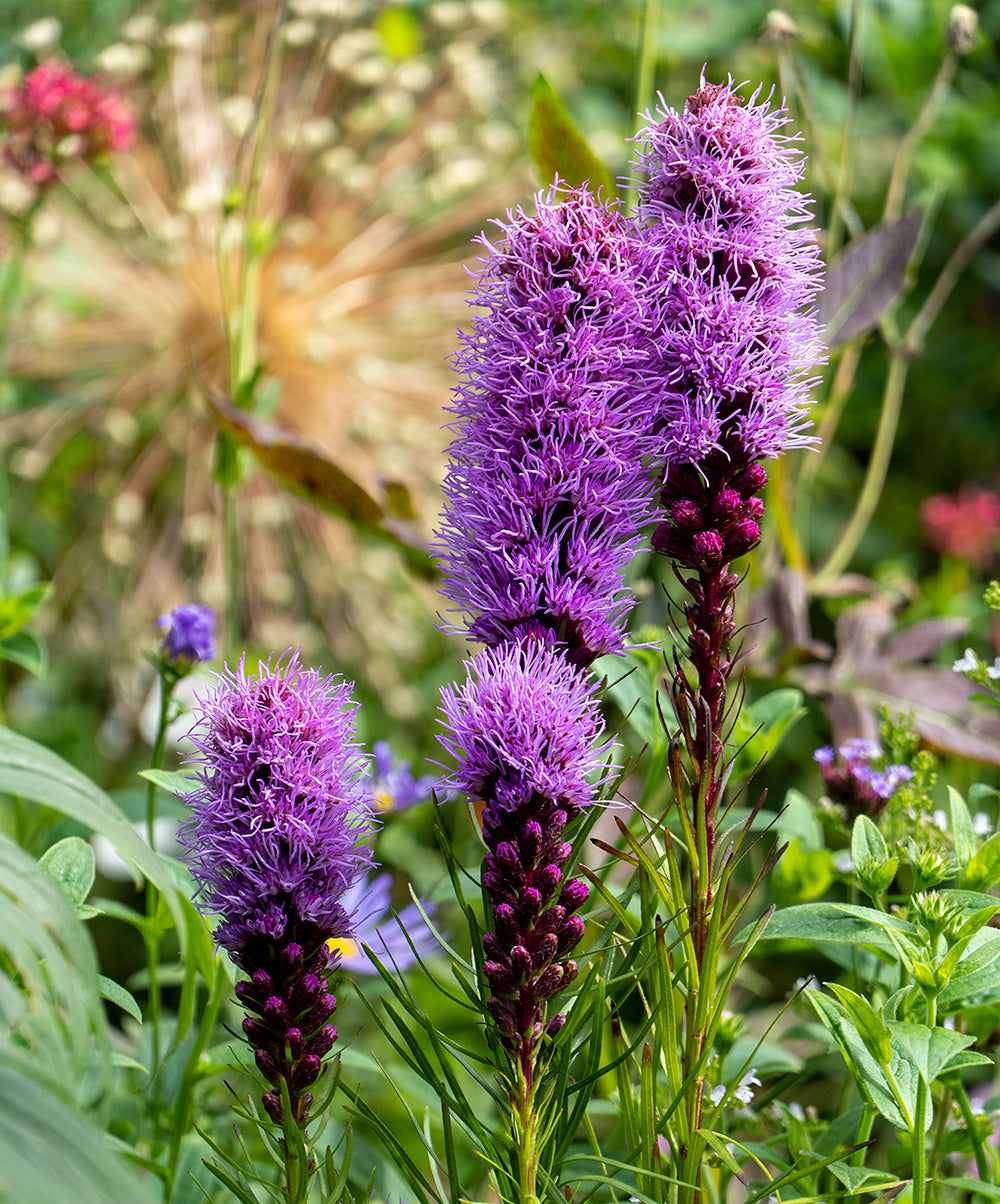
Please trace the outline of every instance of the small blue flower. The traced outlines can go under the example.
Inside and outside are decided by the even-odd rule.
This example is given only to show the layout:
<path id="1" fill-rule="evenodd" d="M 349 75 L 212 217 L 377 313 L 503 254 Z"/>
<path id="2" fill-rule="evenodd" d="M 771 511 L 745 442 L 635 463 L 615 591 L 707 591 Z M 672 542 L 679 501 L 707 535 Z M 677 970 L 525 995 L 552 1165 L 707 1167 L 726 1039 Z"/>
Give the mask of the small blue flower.
<path id="1" fill-rule="evenodd" d="M 430 799 L 435 789 L 439 787 L 438 779 L 433 775 L 426 775 L 415 779 L 408 762 L 396 759 L 387 741 L 381 740 L 375 743 L 373 749 L 373 772 L 367 783 L 376 808 L 383 811 L 402 811 Z"/>
<path id="2" fill-rule="evenodd" d="M 176 666 L 188 667 L 203 661 L 211 660 L 217 655 L 213 632 L 215 617 L 211 608 L 201 604 L 176 605 L 169 614 L 163 615 L 158 619 L 158 627 L 167 629 L 160 647 L 164 658 Z"/>

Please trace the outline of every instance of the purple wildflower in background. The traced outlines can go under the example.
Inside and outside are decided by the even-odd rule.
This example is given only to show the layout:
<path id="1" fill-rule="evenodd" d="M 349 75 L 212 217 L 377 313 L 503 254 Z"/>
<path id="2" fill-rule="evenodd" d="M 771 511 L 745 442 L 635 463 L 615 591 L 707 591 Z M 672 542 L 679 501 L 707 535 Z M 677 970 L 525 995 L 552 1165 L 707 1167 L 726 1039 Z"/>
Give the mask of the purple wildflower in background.
<path id="1" fill-rule="evenodd" d="M 446 570 L 445 595 L 470 615 L 468 638 L 494 645 L 526 635 L 543 635 L 560 642 L 577 665 L 624 646 L 624 624 L 632 600 L 621 578 L 637 546 L 639 529 L 650 519 L 656 493 L 642 462 L 651 447 L 651 397 L 641 342 L 648 323 L 644 286 L 637 268 L 641 247 L 636 230 L 622 215 L 582 188 L 538 195 L 535 214 L 511 213 L 499 244 L 488 243 L 472 304 L 482 307 L 456 364 L 466 381 L 456 389 L 454 438 L 445 485 L 446 505 L 438 550 Z"/>
<path id="2" fill-rule="evenodd" d="M 546 1018 L 546 1002 L 576 977 L 576 964 L 568 955 L 583 935 L 584 923 L 576 914 L 589 895 L 582 880 L 565 880 L 564 868 L 572 848 L 563 839 L 565 824 L 594 802 L 603 783 L 603 760 L 610 745 L 598 744 L 603 725 L 594 684 L 556 648 L 537 640 L 485 649 L 470 664 L 467 682 L 443 691 L 442 704 L 449 735 L 441 739 L 457 760 L 452 784 L 469 797 L 482 803 L 482 835 L 487 849 L 482 882 L 491 907 L 493 930 L 484 936 L 485 972 L 491 995 L 488 1005 L 506 1049 L 519 1065 L 527 1089 L 532 1081 L 536 1048 L 544 1034 L 555 1035 L 565 1017 Z"/>
<path id="3" fill-rule="evenodd" d="M 386 872 L 367 879 L 359 879 L 347 891 L 341 901 L 346 911 L 353 916 L 354 934 L 352 938 L 334 938 L 327 945 L 339 955 L 339 968 L 351 973 L 370 975 L 379 973 L 361 945 L 368 945 L 380 960 L 389 963 L 401 973 L 416 964 L 417 959 L 435 955 L 441 948 L 437 939 L 424 918 L 424 913 L 431 919 L 436 909 L 433 903 L 421 901 L 421 908 L 411 902 L 396 913 L 392 910 L 392 876 Z"/>
<path id="4" fill-rule="evenodd" d="M 415 779 L 408 762 L 395 757 L 388 742 L 381 739 L 373 745 L 373 770 L 367 784 L 375 806 L 384 811 L 401 811 L 430 800 L 439 780 L 433 775 L 425 775 Z"/>
<path id="5" fill-rule="evenodd" d="M 166 629 L 161 645 L 161 656 L 174 667 L 192 667 L 197 663 L 212 660 L 216 655 L 214 636 L 214 613 L 210 607 L 200 604 L 176 605 L 169 613 L 158 618 L 158 627 Z"/>
<path id="6" fill-rule="evenodd" d="M 906 764 L 876 766 L 871 762 L 884 761 L 882 750 L 876 742 L 861 738 L 851 738 L 835 750 L 831 745 L 820 748 L 813 753 L 813 759 L 819 764 L 828 795 L 835 802 L 842 803 L 851 819 L 861 813 L 875 818 L 882 812 L 900 784 L 912 779 L 913 772 Z"/>
<path id="7" fill-rule="evenodd" d="M 343 898 L 354 880 L 371 866 L 369 800 L 361 782 L 362 763 L 354 743 L 354 722 L 349 685 L 303 667 L 294 653 L 260 664 L 257 677 L 248 676 L 243 658 L 235 672 L 224 670 L 213 693 L 202 701 L 201 721 L 192 737 L 200 786 L 188 799 L 192 816 L 181 832 L 202 910 L 222 916 L 214 937 L 249 978 L 237 983 L 236 994 L 249 1014 L 242 1024 L 261 1073 L 275 1086 L 262 1097 L 271 1119 L 282 1121 L 280 1081 L 287 1082 L 295 1122 L 305 1124 L 313 1097 L 309 1091 L 337 1034 L 329 1022 L 337 1000 L 326 989 L 326 976 L 337 962 L 325 943 L 332 938 L 351 938 L 355 929 Z"/>

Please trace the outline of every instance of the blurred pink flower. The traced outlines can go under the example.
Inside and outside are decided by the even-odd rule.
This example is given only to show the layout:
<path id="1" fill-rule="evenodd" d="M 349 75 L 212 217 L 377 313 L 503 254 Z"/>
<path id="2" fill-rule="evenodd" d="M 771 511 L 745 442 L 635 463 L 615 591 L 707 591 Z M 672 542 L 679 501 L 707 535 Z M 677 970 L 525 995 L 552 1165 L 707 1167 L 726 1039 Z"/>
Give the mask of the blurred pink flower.
<path id="1" fill-rule="evenodd" d="M 74 160 L 88 163 L 106 151 L 126 149 L 133 140 L 137 122 L 136 116 L 120 93 L 97 77 L 79 75 L 70 64 L 51 59 L 39 65 L 17 84 L 0 91 L 0 127 L 4 135 L 3 154 L 7 163 L 39 186 L 55 181 L 60 164 Z"/>
<path id="2" fill-rule="evenodd" d="M 962 485 L 957 495 L 934 495 L 924 500 L 920 508 L 920 517 L 927 543 L 939 553 L 967 560 L 976 567 L 985 568 L 994 558 L 1000 537 L 1000 497 L 994 492 L 972 483 Z"/>

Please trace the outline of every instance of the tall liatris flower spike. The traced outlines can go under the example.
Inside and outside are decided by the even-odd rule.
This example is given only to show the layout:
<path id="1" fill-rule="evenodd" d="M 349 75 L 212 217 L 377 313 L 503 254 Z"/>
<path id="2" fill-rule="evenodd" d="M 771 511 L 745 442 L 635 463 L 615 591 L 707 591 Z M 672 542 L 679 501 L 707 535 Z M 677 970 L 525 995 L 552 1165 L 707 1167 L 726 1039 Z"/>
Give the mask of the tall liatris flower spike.
<path id="1" fill-rule="evenodd" d="M 44 186 L 54 182 L 62 165 L 73 161 L 90 162 L 105 152 L 126 149 L 133 140 L 137 123 L 135 116 L 118 90 L 98 79 L 79 75 L 70 64 L 53 59 L 42 63 L 15 85 L 0 91 L 0 132 L 3 136 L 3 152 L 6 162 L 37 185 Z"/>
<path id="2" fill-rule="evenodd" d="M 685 608 L 688 650 L 698 681 L 689 685 L 678 669 L 679 715 L 689 725 L 688 744 L 696 768 L 718 761 L 727 685 L 732 666 L 728 645 L 735 632 L 731 616 L 732 596 L 739 577 L 728 566 L 758 544 L 763 503 L 758 495 L 768 479 L 761 461 L 812 442 L 805 432 L 811 368 L 820 358 L 816 319 L 808 307 L 819 287 L 819 248 L 813 233 L 802 225 L 808 217 L 807 200 L 794 188 L 803 171 L 802 156 L 781 132 L 787 118 L 753 96 L 746 102 L 729 86 L 702 83 L 681 114 L 667 108 L 649 117 L 653 123 L 640 134 L 640 209 L 650 247 L 660 320 L 652 344 L 650 370 L 662 384 L 660 422 L 665 478 L 661 497 L 669 516 L 653 536 L 654 547 L 676 561 L 691 599 Z"/>
<path id="3" fill-rule="evenodd" d="M 273 1121 L 283 1121 L 280 1082 L 287 1083 L 294 1122 L 305 1125 L 312 1101 L 310 1089 L 337 1034 L 329 1021 L 337 1001 L 327 992 L 326 977 L 337 962 L 326 941 L 353 937 L 352 921 L 343 904 L 344 892 L 372 865 L 370 805 L 361 781 L 364 767 L 354 742 L 354 722 L 349 685 L 302 666 L 296 653 L 260 665 L 257 677 L 249 676 L 242 658 L 236 671 L 221 674 L 215 692 L 203 700 L 201 722 L 194 736 L 200 786 L 188 799 L 193 817 L 181 832 L 204 911 L 221 916 L 215 938 L 248 977 L 236 985 L 237 996 L 249 1015 L 242 1024 L 260 1071 L 274 1087 L 263 1095 L 263 1104 Z"/>
<path id="4" fill-rule="evenodd" d="M 504 1045 L 522 1074 L 525 1091 L 532 1089 L 537 1048 L 544 1035 L 555 1035 L 565 1017 L 546 1018 L 546 1003 L 576 976 L 576 963 L 568 957 L 584 933 L 583 921 L 575 914 L 589 894 L 582 880 L 565 880 L 564 867 L 572 849 L 563 839 L 564 826 L 598 798 L 603 758 L 610 746 L 598 744 L 603 725 L 594 685 L 554 647 L 532 640 L 484 650 L 469 665 L 469 681 L 443 691 L 442 704 L 449 735 L 442 740 L 459 762 L 452 783 L 466 795 L 481 802 L 483 838 L 487 848 L 482 881 L 492 908 L 493 930 L 484 936 L 485 973 L 492 994 L 488 1004 Z"/>
<path id="5" fill-rule="evenodd" d="M 492 645 L 528 634 L 544 634 L 561 643 L 574 663 L 585 664 L 604 652 L 621 650 L 630 598 L 621 581 L 655 497 L 642 461 L 650 449 L 652 399 L 641 346 L 647 323 L 645 295 L 637 268 L 640 246 L 635 229 L 615 210 L 582 188 L 538 196 L 536 214 L 511 213 L 500 244 L 488 244 L 472 305 L 482 307 L 455 365 L 465 376 L 452 409 L 456 429 L 445 486 L 447 499 L 440 551 L 448 576 L 442 592 L 471 616 L 468 637 Z"/>

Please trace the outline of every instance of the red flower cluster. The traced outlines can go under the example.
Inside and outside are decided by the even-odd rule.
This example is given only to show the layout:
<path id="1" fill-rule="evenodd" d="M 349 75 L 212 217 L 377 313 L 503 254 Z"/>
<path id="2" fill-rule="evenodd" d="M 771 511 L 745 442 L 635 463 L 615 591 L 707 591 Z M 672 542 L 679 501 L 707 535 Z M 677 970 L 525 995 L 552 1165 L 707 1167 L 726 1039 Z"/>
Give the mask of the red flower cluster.
<path id="1" fill-rule="evenodd" d="M 956 495 L 934 495 L 924 500 L 920 508 L 920 517 L 927 543 L 939 553 L 966 560 L 978 568 L 986 568 L 994 559 L 1000 539 L 1000 497 L 994 492 L 971 483 L 965 483 Z"/>
<path id="2" fill-rule="evenodd" d="M 89 162 L 104 152 L 127 148 L 135 135 L 136 117 L 120 94 L 97 77 L 90 78 L 79 75 L 70 65 L 53 59 L 39 65 L 16 85 L 0 91 L 0 126 L 5 136 L 3 151 L 6 162 L 39 186 L 55 181 L 60 164 L 74 160 Z"/>

